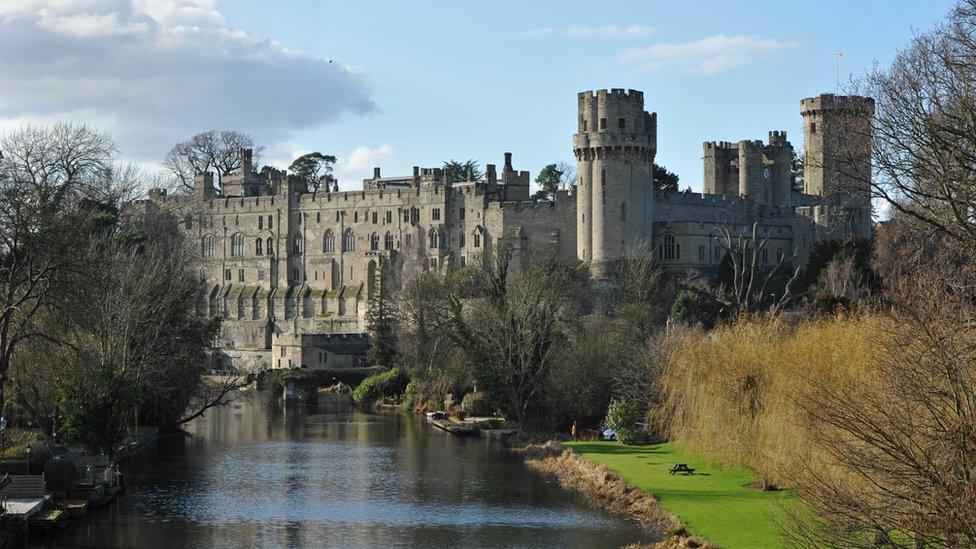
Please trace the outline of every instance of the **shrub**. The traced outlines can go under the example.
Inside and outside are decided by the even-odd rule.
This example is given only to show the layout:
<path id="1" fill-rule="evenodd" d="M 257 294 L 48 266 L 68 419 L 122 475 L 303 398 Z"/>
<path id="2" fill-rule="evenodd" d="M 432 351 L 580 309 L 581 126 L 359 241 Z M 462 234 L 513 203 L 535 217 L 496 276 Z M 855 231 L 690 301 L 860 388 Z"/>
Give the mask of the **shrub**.
<path id="1" fill-rule="evenodd" d="M 267 388 L 275 394 L 281 392 L 288 382 L 293 382 L 312 389 L 330 386 L 340 382 L 354 387 L 359 385 L 364 379 L 375 374 L 385 372 L 386 368 L 376 367 L 363 368 L 310 369 L 274 369 L 269 372 Z"/>
<path id="2" fill-rule="evenodd" d="M 719 315 L 720 308 L 716 302 L 703 294 L 690 290 L 683 290 L 677 296 L 671 307 L 671 316 L 675 321 L 691 326 L 700 325 L 705 328 L 710 328 L 714 326 Z"/>
<path id="3" fill-rule="evenodd" d="M 408 380 L 407 376 L 399 369 L 393 369 L 370 376 L 364 379 L 356 388 L 352 394 L 354 400 L 357 404 L 364 405 L 368 405 L 385 396 L 393 396 L 401 393 L 405 390 Z"/>
<path id="4" fill-rule="evenodd" d="M 492 415 L 492 409 L 484 393 L 480 392 L 472 392 L 465 395 L 462 400 L 462 408 L 469 416 L 478 416 L 482 417 Z"/>
<path id="5" fill-rule="evenodd" d="M 646 433 L 635 424 L 643 419 L 640 412 L 623 400 L 619 399 L 613 399 L 610 404 L 607 416 L 607 424 L 613 430 L 618 441 L 623 444 L 640 444 L 646 441 Z"/>
<path id="6" fill-rule="evenodd" d="M 841 313 L 849 312 L 852 308 L 852 301 L 847 296 L 831 294 L 823 293 L 825 294 L 819 294 L 811 301 L 811 308 L 815 313 L 826 316 L 832 316 Z"/>

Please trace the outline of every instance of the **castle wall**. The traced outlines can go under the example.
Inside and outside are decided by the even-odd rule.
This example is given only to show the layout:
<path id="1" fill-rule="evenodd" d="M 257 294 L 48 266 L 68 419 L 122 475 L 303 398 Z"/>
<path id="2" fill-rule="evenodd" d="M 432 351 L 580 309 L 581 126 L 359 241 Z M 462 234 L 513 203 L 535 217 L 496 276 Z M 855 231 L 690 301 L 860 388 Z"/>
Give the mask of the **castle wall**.
<path id="1" fill-rule="evenodd" d="M 564 262 L 575 262 L 577 250 L 576 233 L 576 203 L 565 191 L 557 192 L 555 200 L 535 202 L 529 201 L 493 204 L 489 211 L 493 212 L 497 208 L 499 215 L 495 225 L 497 233 L 513 239 L 513 243 L 518 251 L 534 254 L 550 254 Z"/>
<path id="2" fill-rule="evenodd" d="M 503 241 L 514 246 L 517 261 L 529 254 L 551 254 L 565 262 L 584 261 L 598 278 L 605 274 L 605 265 L 645 249 L 670 269 L 715 269 L 725 255 L 715 239 L 722 227 L 745 234 L 758 222 L 761 238 L 769 238 L 762 262 L 768 266 L 794 254 L 804 263 L 815 241 L 870 233 L 870 202 L 864 203 L 864 189 L 855 189 L 836 201 L 826 196 L 834 187 L 853 180 L 853 174 L 840 171 L 836 142 L 842 132 L 862 128 L 868 100 L 822 96 L 801 102 L 805 126 L 807 193 L 793 193 L 791 177 L 792 146 L 783 132 L 770 132 L 769 140 L 703 144 L 704 193 L 652 191 L 652 167 L 656 151 L 656 115 L 645 111 L 641 91 L 612 89 L 578 94 L 578 132 L 572 137 L 579 178 L 572 194 L 560 191 L 552 201 L 529 201 L 529 172 L 515 170 L 508 152 L 499 178 L 494 164 L 487 164 L 484 180 L 448 181 L 441 169 L 414 169 L 413 175 L 383 178 L 378 167 L 360 191 L 310 190 L 300 181 L 275 170 L 257 175 L 247 165 L 241 173 L 224 176 L 224 189 L 216 189 L 211 174 L 198 175 L 190 196 L 172 196 L 155 189 L 143 205 L 173 212 L 198 252 L 202 283 L 197 302 L 198 314 L 223 318 L 219 340 L 227 364 L 254 371 L 276 368 L 356 366 L 363 346 L 351 335 L 364 332 L 367 305 L 382 286 L 394 290 L 415 270 L 443 272 L 473 264 Z M 870 168 L 870 148 L 856 156 L 857 169 Z M 851 126 L 849 115 L 851 110 L 859 116 Z"/>

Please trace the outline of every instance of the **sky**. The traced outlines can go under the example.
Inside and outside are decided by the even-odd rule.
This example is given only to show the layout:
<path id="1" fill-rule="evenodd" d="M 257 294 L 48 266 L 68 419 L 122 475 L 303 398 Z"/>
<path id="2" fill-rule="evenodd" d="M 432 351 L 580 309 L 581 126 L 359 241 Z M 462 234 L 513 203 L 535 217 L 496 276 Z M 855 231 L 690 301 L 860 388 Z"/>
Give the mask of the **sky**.
<path id="1" fill-rule="evenodd" d="M 122 157 L 152 169 L 175 143 L 208 129 L 233 129 L 248 133 L 265 148 L 263 162 L 285 168 L 296 156 L 313 150 L 336 155 L 340 189 L 355 189 L 380 165 L 384 176 L 409 174 L 412 166 L 436 167 L 448 158 L 502 164 L 504 151 L 513 152 L 515 168 L 536 174 L 546 164 L 572 160 L 571 137 L 576 128 L 576 95 L 583 89 L 630 88 L 645 91 L 645 110 L 658 113 L 658 162 L 679 174 L 681 186 L 701 190 L 701 143 L 714 140 L 766 139 L 770 130 L 786 130 L 795 148 L 802 145 L 799 99 L 837 90 L 838 75 L 842 83 L 877 64 L 886 65 L 915 32 L 924 32 L 946 15 L 950 0 L 758 0 L 678 2 L 668 1 L 473 1 L 150 0 L 0 0 L 0 133 L 29 124 L 45 126 L 60 121 L 84 122 L 114 135 Z"/>

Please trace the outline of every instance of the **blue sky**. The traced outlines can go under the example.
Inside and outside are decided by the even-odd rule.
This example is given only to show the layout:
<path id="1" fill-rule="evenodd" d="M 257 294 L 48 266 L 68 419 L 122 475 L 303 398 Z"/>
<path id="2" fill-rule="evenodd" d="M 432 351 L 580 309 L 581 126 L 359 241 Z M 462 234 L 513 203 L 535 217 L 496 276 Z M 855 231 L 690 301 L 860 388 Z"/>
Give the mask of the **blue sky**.
<path id="1" fill-rule="evenodd" d="M 90 46 L 108 59 L 114 51 L 130 51 L 112 62 L 122 68 L 51 98 L 37 93 L 39 79 L 27 60 L 0 62 L 0 77 L 17 78 L 8 97 L 0 96 L 0 128 L 64 118 L 87 119 L 116 134 L 123 154 L 146 164 L 162 157 L 173 141 L 209 127 L 243 128 L 267 146 L 266 160 L 286 164 L 294 154 L 314 150 L 340 155 L 341 187 L 355 189 L 376 164 L 388 175 L 408 173 L 413 165 L 434 166 L 451 157 L 500 164 L 503 151 L 514 152 L 516 167 L 536 172 L 547 163 L 571 160 L 570 140 L 575 127 L 576 94 L 581 90 L 618 87 L 644 90 L 647 109 L 658 113 L 658 161 L 680 174 L 682 185 L 700 189 L 702 140 L 765 139 L 769 130 L 787 130 L 795 146 L 801 145 L 799 99 L 835 89 L 835 52 L 842 51 L 841 79 L 861 73 L 875 62 L 886 64 L 915 31 L 928 29 L 947 12 L 951 3 L 943 0 L 907 1 L 568 2 L 337 2 L 233 0 L 89 0 L 68 11 L 59 1 L 23 0 L 0 6 L 0 46 L 48 51 L 64 60 L 55 67 L 107 62 L 77 53 Z"/>
<path id="2" fill-rule="evenodd" d="M 228 22 L 256 34 L 274 37 L 285 45 L 360 66 L 370 74 L 377 112 L 363 116 L 344 116 L 330 127 L 300 132 L 293 141 L 308 147 L 348 154 L 352 147 L 389 145 L 395 153 L 381 160 L 386 172 L 407 173 L 412 165 L 432 166 L 449 157 L 499 163 L 503 151 L 513 151 L 518 167 L 536 172 L 546 163 L 572 159 L 570 140 L 575 127 L 576 92 L 587 89 L 619 87 L 645 90 L 647 109 L 659 113 L 659 162 L 678 172 L 684 183 L 700 190 L 702 141 L 765 138 L 769 130 L 786 129 L 795 145 L 802 145 L 799 99 L 835 89 L 835 51 L 845 53 L 840 62 L 842 76 L 861 73 L 875 61 L 885 64 L 910 37 L 913 29 L 926 29 L 949 9 L 949 1 L 891 1 L 599 2 L 288 2 L 267 10 L 259 0 L 222 3 Z M 619 60 L 622 51 L 662 44 L 685 44 L 720 35 L 753 37 L 783 42 L 781 49 L 744 55 L 743 64 L 708 74 L 696 65 L 697 57 L 654 68 Z M 647 27 L 648 32 L 584 36 L 564 30 L 572 28 L 626 27 Z"/>

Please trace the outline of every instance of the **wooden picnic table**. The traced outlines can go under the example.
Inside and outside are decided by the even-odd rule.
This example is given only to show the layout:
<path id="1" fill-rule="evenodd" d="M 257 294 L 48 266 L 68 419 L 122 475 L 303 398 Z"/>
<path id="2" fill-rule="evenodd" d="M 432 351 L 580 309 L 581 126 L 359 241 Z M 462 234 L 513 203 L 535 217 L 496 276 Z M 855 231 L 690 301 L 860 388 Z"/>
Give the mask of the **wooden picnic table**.
<path id="1" fill-rule="evenodd" d="M 684 463 L 677 463 L 669 469 L 670 474 L 682 473 L 693 474 L 695 470 Z"/>

